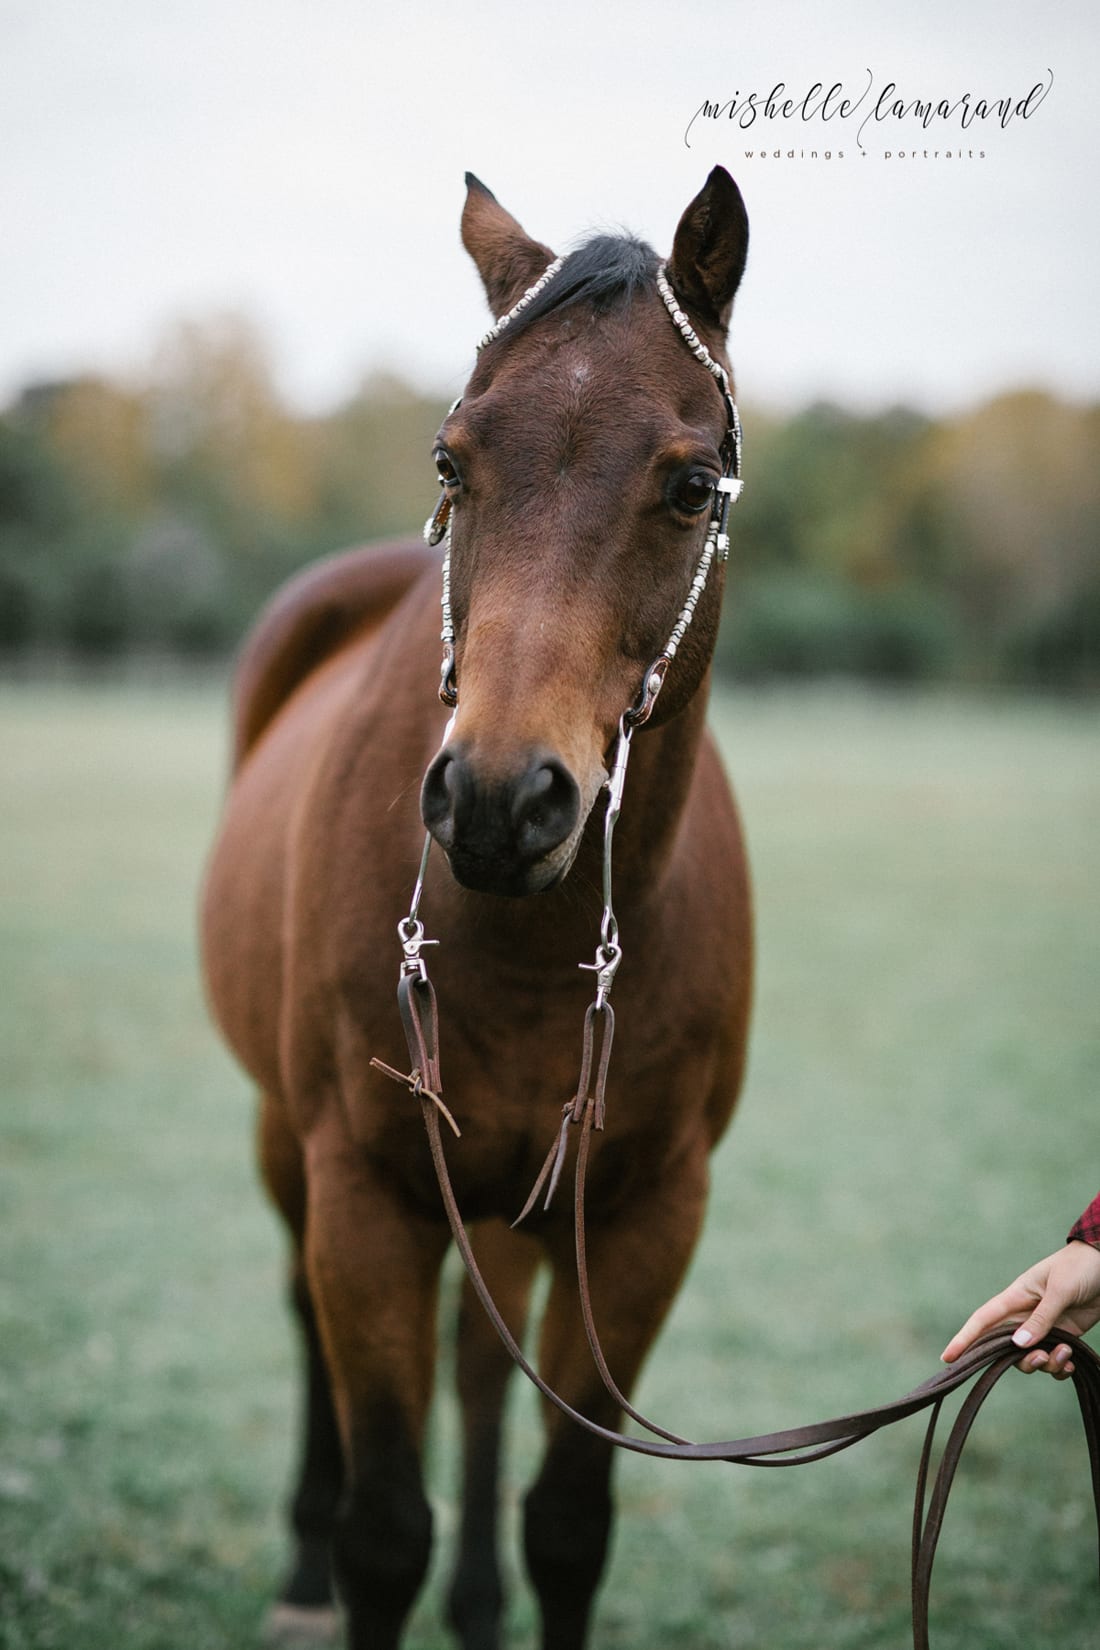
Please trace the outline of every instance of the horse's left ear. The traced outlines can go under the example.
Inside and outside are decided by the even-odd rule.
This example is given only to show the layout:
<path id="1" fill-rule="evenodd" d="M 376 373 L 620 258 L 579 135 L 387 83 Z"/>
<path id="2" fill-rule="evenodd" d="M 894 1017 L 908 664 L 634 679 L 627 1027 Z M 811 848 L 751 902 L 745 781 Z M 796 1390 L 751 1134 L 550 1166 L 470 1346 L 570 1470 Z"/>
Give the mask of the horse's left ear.
<path id="1" fill-rule="evenodd" d="M 466 175 L 467 197 L 461 221 L 462 242 L 478 268 L 494 318 L 507 312 L 539 277 L 554 258 L 553 250 L 529 237 L 515 218 L 503 208 L 489 189 L 469 171 Z"/>
<path id="2" fill-rule="evenodd" d="M 733 300 L 744 270 L 748 247 L 748 219 L 742 196 L 731 175 L 721 166 L 714 166 L 702 190 L 685 210 L 677 229 L 667 271 L 672 285 L 691 312 L 725 332 L 728 326 Z"/>

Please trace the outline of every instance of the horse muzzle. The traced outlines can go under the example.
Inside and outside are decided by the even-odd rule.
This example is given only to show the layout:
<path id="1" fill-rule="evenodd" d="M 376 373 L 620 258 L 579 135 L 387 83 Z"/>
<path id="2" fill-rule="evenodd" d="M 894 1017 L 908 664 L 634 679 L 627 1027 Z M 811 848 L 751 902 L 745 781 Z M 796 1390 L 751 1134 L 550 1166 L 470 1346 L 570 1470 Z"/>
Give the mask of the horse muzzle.
<path id="1" fill-rule="evenodd" d="M 583 825 L 580 788 L 565 764 L 551 753 L 536 750 L 512 773 L 490 775 L 480 772 L 470 750 L 460 741 L 446 745 L 427 770 L 421 792 L 421 814 L 425 826 L 446 853 L 456 880 L 471 890 L 512 897 L 547 891 L 563 878 L 572 863 Z"/>

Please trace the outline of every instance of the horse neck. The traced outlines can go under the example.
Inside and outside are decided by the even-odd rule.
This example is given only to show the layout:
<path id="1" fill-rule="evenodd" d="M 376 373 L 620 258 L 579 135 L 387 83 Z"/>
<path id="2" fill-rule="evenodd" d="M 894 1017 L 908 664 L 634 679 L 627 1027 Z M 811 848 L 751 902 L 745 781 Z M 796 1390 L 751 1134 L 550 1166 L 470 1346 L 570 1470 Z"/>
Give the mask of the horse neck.
<path id="1" fill-rule="evenodd" d="M 645 903 L 659 892 L 675 846 L 689 797 L 705 729 L 710 673 L 685 707 L 663 725 L 641 729 L 633 736 L 621 814 L 614 835 L 614 897 L 617 912 Z M 602 809 L 597 807 L 600 846 L 602 851 Z"/>

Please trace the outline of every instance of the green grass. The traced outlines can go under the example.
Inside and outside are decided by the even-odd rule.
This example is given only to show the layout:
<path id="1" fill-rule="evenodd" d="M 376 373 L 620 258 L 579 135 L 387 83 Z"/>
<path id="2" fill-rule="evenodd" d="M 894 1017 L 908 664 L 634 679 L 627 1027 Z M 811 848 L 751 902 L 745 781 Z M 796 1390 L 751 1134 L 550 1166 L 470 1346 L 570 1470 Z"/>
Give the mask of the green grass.
<path id="1" fill-rule="evenodd" d="M 642 1407 L 697 1436 L 725 1436 L 822 1417 L 899 1394 L 933 1372 L 941 1345 L 969 1308 L 1059 1238 L 1100 1182 L 1096 1005 L 1100 968 L 1100 726 L 1095 712 L 1063 705 L 798 693 L 723 698 L 717 716 L 743 804 L 755 866 L 761 962 L 751 1068 L 741 1114 L 718 1157 L 709 1227 L 685 1291 L 642 1383 Z M 296 1359 L 281 1298 L 281 1240 L 252 1179 L 249 1091 L 208 1030 L 196 977 L 192 908 L 221 783 L 225 718 L 214 690 L 6 689 L 0 695 L 0 1060 L 0 1644 L 7 1650 L 239 1650 L 254 1643 L 281 1561 Z M 900 1647 L 907 1645 L 907 1524 L 920 1435 L 916 1421 L 831 1462 L 787 1474 L 621 1461 L 619 1534 L 593 1641 L 609 1650 Z M 1011 1378 L 988 1404 L 968 1451 L 935 1572 L 933 1645 L 943 1650 L 1057 1641 L 1061 1650 L 1096 1650 L 1099 1615 L 1084 1449 L 1072 1392 L 1047 1380 Z M 431 1476 L 440 1556 L 409 1633 L 410 1650 L 443 1646 L 439 1592 L 454 1515 L 451 1402 L 442 1396 L 433 1425 Z M 533 1403 L 516 1393 L 515 1479 L 529 1473 L 536 1451 Z M 532 1601 L 516 1579 L 512 1641 L 533 1644 Z"/>

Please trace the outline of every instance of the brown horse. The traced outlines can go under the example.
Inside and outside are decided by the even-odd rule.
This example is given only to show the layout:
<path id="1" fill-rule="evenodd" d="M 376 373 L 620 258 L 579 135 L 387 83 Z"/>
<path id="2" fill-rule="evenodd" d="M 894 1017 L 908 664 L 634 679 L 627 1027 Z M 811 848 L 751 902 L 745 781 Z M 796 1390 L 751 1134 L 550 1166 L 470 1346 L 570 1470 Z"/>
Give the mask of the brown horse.
<path id="1" fill-rule="evenodd" d="M 687 628 L 647 725 L 637 731 L 616 843 L 615 902 L 624 959 L 615 988 L 619 1030 L 589 1180 L 588 1260 L 595 1314 L 617 1383 L 628 1392 L 679 1286 L 701 1226 L 711 1150 L 729 1119 L 741 1081 L 751 987 L 751 929 L 747 871 L 737 815 L 704 719 L 721 598 L 721 567 L 698 575 L 728 459 L 731 405 L 718 363 L 747 248 L 747 218 L 734 180 L 717 167 L 678 224 L 662 297 L 656 255 L 633 239 L 601 236 L 577 249 L 485 342 L 464 397 L 444 422 L 434 447 L 448 529 L 456 720 L 449 741 L 432 683 L 438 669 L 439 558 L 414 544 L 351 552 L 310 569 L 275 599 L 245 649 L 237 684 L 234 776 L 204 892 L 203 937 L 209 996 L 228 1042 L 259 1087 L 261 1171 L 293 1238 L 293 1296 L 306 1338 L 308 1389 L 301 1476 L 291 1512 L 297 1545 L 280 1612 L 309 1624 L 331 1608 L 334 1575 L 352 1650 L 395 1646 L 428 1564 L 432 1522 L 421 1479 L 422 1437 L 432 1389 L 437 1281 L 450 1240 L 416 1104 L 370 1062 L 408 1067 L 394 995 L 398 922 L 408 909 L 426 824 L 444 851 L 429 857 L 422 898 L 440 1007 L 446 1101 L 462 1131 L 447 1155 L 482 1267 L 513 1331 L 521 1332 L 533 1273 L 545 1261 L 552 1279 L 539 1345 L 542 1371 L 566 1400 L 608 1427 L 619 1418 L 594 1369 L 580 1321 L 568 1198 L 510 1232 L 577 1082 L 580 1030 L 591 982 L 576 966 L 590 951 L 600 908 L 602 808 L 618 728 L 695 584 Z M 549 1650 L 582 1646 L 610 1536 L 610 1448 L 548 1409 L 544 1462 L 525 1503 L 524 1544 Z M 462 1531 L 448 1609 L 465 1650 L 491 1650 L 500 1638 L 496 1505 L 502 1399 L 511 1364 L 467 1287 L 460 1313 L 457 1362 L 466 1454 Z M 516 306 L 553 258 L 471 177 L 461 230 L 496 314 Z"/>

